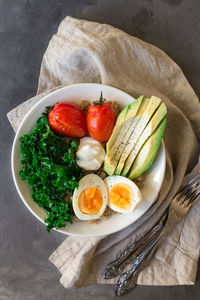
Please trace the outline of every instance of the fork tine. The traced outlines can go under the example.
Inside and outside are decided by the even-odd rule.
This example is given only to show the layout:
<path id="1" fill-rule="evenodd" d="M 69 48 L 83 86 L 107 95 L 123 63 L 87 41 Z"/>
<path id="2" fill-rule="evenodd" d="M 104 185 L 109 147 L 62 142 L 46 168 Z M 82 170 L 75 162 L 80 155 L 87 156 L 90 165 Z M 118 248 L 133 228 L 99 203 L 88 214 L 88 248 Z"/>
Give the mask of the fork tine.
<path id="1" fill-rule="evenodd" d="M 197 180 L 190 186 L 189 185 L 187 190 L 184 190 L 186 191 L 182 194 L 185 194 L 185 197 L 182 202 L 182 205 L 189 196 L 190 198 L 190 194 L 193 190 L 193 187 L 197 185 L 199 183 L 199 179 Z"/>
<path id="2" fill-rule="evenodd" d="M 200 182 L 196 187 L 191 190 L 190 191 L 185 197 L 182 202 L 181 204 L 184 204 L 187 200 L 191 201 L 190 200 L 193 196 L 195 192 L 196 195 L 196 191 L 200 186 Z"/>
<path id="3" fill-rule="evenodd" d="M 183 204 L 186 200 L 190 199 L 194 192 L 198 189 L 200 185 L 200 181 L 198 181 L 195 185 L 193 184 L 191 188 L 189 188 L 185 195 L 185 197 L 182 202 L 181 204 Z"/>
<path id="4" fill-rule="evenodd" d="M 198 183 L 200 179 L 198 174 L 192 178 L 188 183 L 180 192 L 180 194 L 178 198 L 177 197 L 177 202 L 181 200 L 181 198 L 185 195 L 186 197 L 189 192 L 193 187 L 194 186 Z M 197 177 L 197 180 L 194 181 L 194 179 L 196 179 Z"/>
<path id="5" fill-rule="evenodd" d="M 200 191 L 199 191 L 196 193 L 195 194 L 188 202 L 186 206 L 187 207 L 193 203 L 200 194 Z"/>

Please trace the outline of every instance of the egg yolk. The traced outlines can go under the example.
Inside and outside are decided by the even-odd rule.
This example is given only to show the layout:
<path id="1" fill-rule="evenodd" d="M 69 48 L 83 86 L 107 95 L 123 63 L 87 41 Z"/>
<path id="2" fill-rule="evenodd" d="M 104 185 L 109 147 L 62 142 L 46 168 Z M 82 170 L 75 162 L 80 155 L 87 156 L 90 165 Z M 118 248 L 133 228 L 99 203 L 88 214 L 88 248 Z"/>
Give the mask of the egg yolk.
<path id="1" fill-rule="evenodd" d="M 103 202 L 101 191 L 97 188 L 95 187 L 91 187 L 82 191 L 79 197 L 78 202 L 79 208 L 82 213 L 90 215 L 94 215 L 98 214 L 102 206 Z"/>
<path id="2" fill-rule="evenodd" d="M 134 196 L 134 193 L 131 187 L 127 184 L 123 183 L 118 183 L 120 184 L 115 184 L 111 189 L 109 195 L 109 201 L 115 206 L 125 210 L 130 208 L 131 204 L 132 204 L 132 200 Z"/>

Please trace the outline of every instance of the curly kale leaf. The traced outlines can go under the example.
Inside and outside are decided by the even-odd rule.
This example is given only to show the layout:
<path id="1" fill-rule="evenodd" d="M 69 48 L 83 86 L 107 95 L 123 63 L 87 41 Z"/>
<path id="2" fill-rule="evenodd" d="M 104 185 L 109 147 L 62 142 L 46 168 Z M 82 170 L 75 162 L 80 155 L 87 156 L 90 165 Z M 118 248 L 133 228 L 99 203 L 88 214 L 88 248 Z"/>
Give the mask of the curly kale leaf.
<path id="1" fill-rule="evenodd" d="M 66 193 L 73 194 L 74 189 L 78 187 L 78 182 L 82 175 L 80 167 L 76 164 L 75 155 L 78 145 L 78 141 L 64 137 L 64 136 L 55 134 L 51 129 L 48 122 L 47 113 L 43 113 L 41 117 L 37 121 L 35 126 L 32 130 L 30 134 L 26 134 L 20 138 L 20 151 L 22 158 L 21 162 L 23 166 L 19 173 L 20 173 L 21 179 L 26 181 L 33 189 L 32 197 L 36 203 L 46 211 L 48 217 L 45 221 L 47 224 L 47 231 L 49 231 L 53 228 L 60 228 L 65 226 L 67 222 L 72 223 L 72 218 L 74 214 L 71 202 L 65 200 Z"/>

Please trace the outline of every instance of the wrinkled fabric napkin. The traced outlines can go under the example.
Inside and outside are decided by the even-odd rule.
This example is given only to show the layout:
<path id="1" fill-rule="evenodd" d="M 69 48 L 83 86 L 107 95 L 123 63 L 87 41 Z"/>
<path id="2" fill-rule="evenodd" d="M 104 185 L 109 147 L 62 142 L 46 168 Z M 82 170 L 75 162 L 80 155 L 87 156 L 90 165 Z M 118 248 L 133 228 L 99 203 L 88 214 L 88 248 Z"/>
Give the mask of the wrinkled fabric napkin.
<path id="1" fill-rule="evenodd" d="M 27 101 L 8 113 L 8 117 L 15 131 L 25 115 L 35 103 L 39 101 L 44 95 L 56 88 L 76 83 L 93 82 L 114 86 L 136 97 L 142 94 L 148 97 L 154 95 L 159 97 L 166 103 L 168 111 L 167 118 L 167 125 L 164 136 L 164 140 L 167 152 L 167 166 L 164 181 L 158 199 L 146 213 L 136 222 L 127 228 L 117 233 L 104 237 L 68 237 L 48 259 L 57 267 L 62 275 L 60 281 L 64 287 L 80 287 L 98 283 L 115 283 L 117 279 L 109 280 L 104 280 L 102 276 L 105 267 L 110 262 L 130 243 L 142 236 L 154 225 L 170 203 L 180 187 L 188 178 L 183 177 L 194 169 L 192 174 L 199 173 L 200 165 L 198 161 L 199 150 L 198 139 L 200 135 L 200 108 L 198 99 L 179 67 L 162 51 L 156 47 L 140 40 L 112 26 L 66 17 L 61 23 L 56 34 L 52 38 L 44 55 L 40 73 L 37 96 Z M 150 265 L 140 273 L 137 284 L 150 285 L 169 285 L 194 284 L 195 280 L 200 246 L 200 200 L 192 208 L 188 215 L 175 226 L 167 237 L 163 239 L 162 244 L 157 251 Z"/>

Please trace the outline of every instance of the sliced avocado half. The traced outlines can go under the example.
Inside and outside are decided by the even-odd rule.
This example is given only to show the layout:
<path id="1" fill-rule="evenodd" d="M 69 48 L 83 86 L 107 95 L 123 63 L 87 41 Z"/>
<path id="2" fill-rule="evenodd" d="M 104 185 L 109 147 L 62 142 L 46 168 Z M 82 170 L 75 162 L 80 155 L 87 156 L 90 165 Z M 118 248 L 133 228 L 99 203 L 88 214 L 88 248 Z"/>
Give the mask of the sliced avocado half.
<path id="1" fill-rule="evenodd" d="M 165 117 L 153 133 L 147 140 L 140 150 L 132 166 L 128 175 L 128 178 L 132 180 L 138 177 L 142 174 L 148 169 L 150 168 L 155 158 L 160 146 L 165 128 L 166 124 L 166 120 Z"/>
<path id="2" fill-rule="evenodd" d="M 154 113 L 159 106 L 161 102 L 161 99 L 154 96 L 152 96 L 144 110 L 143 112 L 139 110 L 138 114 L 137 114 L 140 118 L 136 125 L 131 134 L 126 142 L 126 144 L 122 153 L 120 159 L 116 168 L 115 173 L 116 175 L 120 175 L 124 166 L 125 163 L 128 157 L 135 146 L 143 131 L 147 125 L 151 118 Z"/>

